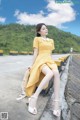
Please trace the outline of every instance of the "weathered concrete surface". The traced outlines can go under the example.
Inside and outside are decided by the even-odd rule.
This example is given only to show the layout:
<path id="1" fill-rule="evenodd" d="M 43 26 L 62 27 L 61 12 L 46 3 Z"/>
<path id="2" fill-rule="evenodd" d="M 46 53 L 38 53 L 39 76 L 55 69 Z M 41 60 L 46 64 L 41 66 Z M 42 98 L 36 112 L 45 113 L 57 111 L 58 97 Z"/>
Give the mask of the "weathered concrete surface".
<path id="1" fill-rule="evenodd" d="M 32 58 L 32 56 L 28 56 L 30 55 L 26 56 L 0 56 L 0 112 L 8 112 L 9 119 L 7 120 L 39 120 L 46 105 L 50 96 L 46 96 L 44 97 L 40 95 L 38 101 L 38 114 L 36 115 L 32 115 L 28 112 L 26 102 L 27 102 L 27 98 L 26 98 L 21 101 L 17 102 L 16 99 L 21 92 L 21 83 L 24 75 L 24 71 L 25 72 L 27 67 L 31 64 Z M 55 55 L 55 57 L 54 56 L 53 54 L 53 58 L 57 57 L 56 58 L 63 56 L 64 55 Z M 47 113 L 47 119 L 48 120 L 50 120 L 50 118 Z M 50 113 L 52 114 L 52 112 Z M 51 117 L 53 118 L 52 116 Z"/>
<path id="2" fill-rule="evenodd" d="M 26 56 L 0 56 L 0 112 L 8 112 L 9 119 L 7 120 L 39 120 L 40 116 L 41 116 L 44 109 L 47 103 L 50 96 L 46 96 L 44 97 L 40 95 L 39 99 L 38 100 L 38 114 L 36 115 L 32 115 L 27 111 L 27 107 L 26 102 L 27 102 L 27 98 L 26 98 L 21 101 L 17 102 L 16 99 L 21 92 L 21 85 L 23 77 L 27 67 L 30 65 L 31 65 L 32 60 L 32 56 L 28 55 Z M 55 54 L 56 58 L 63 56 L 65 55 L 56 55 Z M 54 56 L 53 54 L 53 58 L 55 58 Z"/>
<path id="3" fill-rule="evenodd" d="M 9 119 L 7 120 L 38 120 L 42 113 L 42 112 L 44 109 L 46 105 L 49 98 L 49 96 L 46 96 L 44 97 L 40 95 L 38 101 L 38 113 L 37 115 L 33 115 L 28 112 L 26 102 L 27 102 L 27 98 L 24 99 L 20 101 L 16 101 L 16 99 L 19 95 L 21 92 L 21 85 L 23 77 L 27 67 L 31 64 L 32 56 L 4 56 L 2 57 L 1 55 L 0 60 L 0 112 L 8 112 Z"/>
<path id="4" fill-rule="evenodd" d="M 62 112 L 60 112 L 63 113 L 63 110 L 64 112 L 65 120 L 68 120 L 66 118 L 66 114 L 67 106 L 64 95 L 66 83 L 67 83 L 68 73 L 70 58 L 71 57 L 69 57 L 66 63 L 64 68 L 65 68 L 61 74 L 60 79 L 61 79 L 60 84 L 60 108 Z M 61 116 L 59 117 L 57 117 L 53 116 L 52 112 L 54 108 L 53 107 L 53 102 L 54 96 L 53 89 L 51 90 L 52 92 L 52 94 L 50 99 L 49 100 L 44 112 L 43 113 L 40 119 L 41 120 L 62 120 L 62 115 L 62 113 Z M 65 112 L 64 109 L 65 107 Z"/>
<path id="5" fill-rule="evenodd" d="M 62 109 L 61 120 L 80 120 L 80 55 L 74 55 L 69 58 L 71 58 L 69 64 L 68 63 L 69 67 L 67 66 L 64 72 L 63 71 L 62 80 L 61 86 L 64 86 L 60 89 L 63 91 L 59 94 L 62 95 L 62 99 L 61 102 L 62 100 L 61 107 Z M 58 120 L 58 118 L 53 117 L 52 110 L 52 97 L 48 102 L 48 103 L 44 112 L 40 120 Z M 66 88 L 64 90 L 64 88 L 66 84 Z M 64 91 L 65 93 L 63 96 Z M 64 83 L 68 82 L 67 83 L 67 84 Z"/>
<path id="6" fill-rule="evenodd" d="M 69 120 L 80 120 L 80 55 L 73 55 L 72 60 L 70 63 L 69 71 L 68 82 L 67 82 L 65 94 L 67 103 L 68 105 L 68 110 Z"/>

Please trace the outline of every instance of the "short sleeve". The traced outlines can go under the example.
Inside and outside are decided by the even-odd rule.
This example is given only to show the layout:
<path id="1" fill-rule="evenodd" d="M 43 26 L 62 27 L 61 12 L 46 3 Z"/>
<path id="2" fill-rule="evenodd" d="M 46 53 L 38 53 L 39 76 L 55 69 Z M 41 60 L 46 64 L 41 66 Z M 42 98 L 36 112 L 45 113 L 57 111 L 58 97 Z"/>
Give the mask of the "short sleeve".
<path id="1" fill-rule="evenodd" d="M 38 46 L 38 38 L 36 36 L 33 41 L 33 47 L 38 48 L 39 44 Z"/>
<path id="2" fill-rule="evenodd" d="M 56 49 L 55 48 L 54 44 L 54 40 L 52 38 L 52 50 Z"/>

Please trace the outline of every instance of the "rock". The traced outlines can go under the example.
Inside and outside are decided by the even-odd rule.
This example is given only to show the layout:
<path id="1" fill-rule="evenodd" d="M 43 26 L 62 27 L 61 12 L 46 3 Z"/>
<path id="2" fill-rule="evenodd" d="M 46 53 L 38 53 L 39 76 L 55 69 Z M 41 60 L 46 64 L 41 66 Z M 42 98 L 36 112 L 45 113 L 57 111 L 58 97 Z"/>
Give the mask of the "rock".
<path id="1" fill-rule="evenodd" d="M 65 95 L 68 106 L 68 109 L 70 113 L 70 119 L 68 120 L 80 120 L 80 55 L 74 55 L 72 58 L 72 59 L 69 69 L 69 73 L 68 80 L 65 91 Z"/>
<path id="2" fill-rule="evenodd" d="M 71 116 L 72 120 L 73 120 L 74 116 L 76 116 L 79 120 L 80 118 L 80 103 L 74 102 L 72 106 L 71 107 Z"/>

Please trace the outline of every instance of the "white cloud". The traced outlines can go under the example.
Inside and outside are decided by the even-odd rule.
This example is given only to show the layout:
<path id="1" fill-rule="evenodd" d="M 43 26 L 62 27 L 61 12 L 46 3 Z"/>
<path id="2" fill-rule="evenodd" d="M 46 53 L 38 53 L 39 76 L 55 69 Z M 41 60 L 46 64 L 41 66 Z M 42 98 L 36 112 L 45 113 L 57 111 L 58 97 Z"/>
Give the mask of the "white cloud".
<path id="1" fill-rule="evenodd" d="M 0 23 L 4 23 L 6 20 L 6 18 L 0 17 Z"/>
<path id="2" fill-rule="evenodd" d="M 21 12 L 18 10 L 16 10 L 14 16 L 19 16 L 17 15 Z"/>
<path id="3" fill-rule="evenodd" d="M 26 25 L 29 24 L 31 25 L 36 24 L 42 22 L 48 25 L 52 25 L 58 27 L 62 27 L 63 25 L 63 23 L 70 22 L 74 20 L 75 20 L 76 16 L 76 13 L 72 7 L 73 4 L 71 3 L 65 3 L 61 4 L 57 3 L 53 0 L 47 0 L 48 4 L 46 7 L 46 9 L 48 12 L 48 13 L 46 16 L 45 13 L 41 10 L 39 13 L 35 14 L 29 14 L 26 12 L 21 12 L 18 10 L 16 10 L 14 15 L 17 19 L 16 23 L 17 21 L 17 23 Z"/>

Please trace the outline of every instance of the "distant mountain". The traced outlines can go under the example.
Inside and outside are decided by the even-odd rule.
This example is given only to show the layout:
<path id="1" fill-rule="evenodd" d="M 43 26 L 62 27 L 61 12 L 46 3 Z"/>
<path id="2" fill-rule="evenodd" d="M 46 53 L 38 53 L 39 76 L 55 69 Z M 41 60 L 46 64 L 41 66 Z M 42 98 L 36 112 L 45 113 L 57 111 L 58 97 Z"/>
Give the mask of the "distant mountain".
<path id="1" fill-rule="evenodd" d="M 7 53 L 11 50 L 20 51 L 18 52 L 25 51 L 33 51 L 32 44 L 33 44 L 33 40 L 35 36 L 35 26 L 31 26 L 29 25 L 25 26 L 25 25 L 14 24 L 11 24 L 7 25 L 0 25 L 0 49 L 4 50 L 6 54 Z M 76 52 L 80 52 L 80 37 L 79 37 L 68 32 L 65 32 L 56 28 L 57 27 L 49 26 L 48 27 L 49 33 L 48 37 L 54 39 L 55 43 L 55 48 L 56 48 L 54 52 L 59 53 L 67 53 L 69 52 L 71 47 L 73 47 L 75 53 Z"/>

